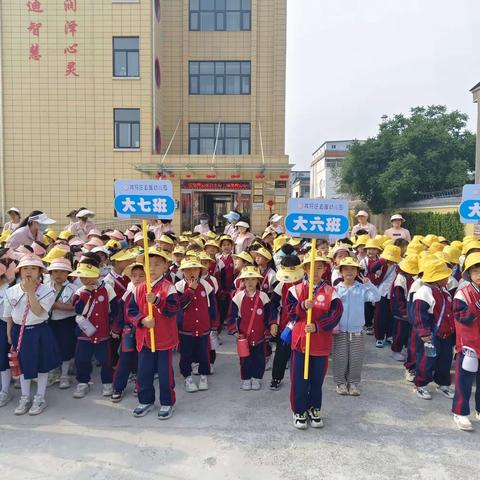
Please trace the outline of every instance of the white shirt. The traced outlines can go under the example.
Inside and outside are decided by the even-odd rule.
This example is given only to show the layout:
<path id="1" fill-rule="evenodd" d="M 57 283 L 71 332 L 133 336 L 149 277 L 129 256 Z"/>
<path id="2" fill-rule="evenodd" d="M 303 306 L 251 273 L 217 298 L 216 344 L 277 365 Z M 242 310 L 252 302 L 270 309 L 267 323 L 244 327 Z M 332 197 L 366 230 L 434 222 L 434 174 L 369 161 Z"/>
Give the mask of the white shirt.
<path id="1" fill-rule="evenodd" d="M 73 296 L 77 290 L 76 286 L 68 281 L 65 281 L 63 285 L 63 290 L 60 296 L 56 302 L 64 304 L 71 304 Z M 53 308 L 51 314 L 50 320 L 62 320 L 70 317 L 75 316 L 75 310 L 69 310 L 71 311 L 57 309 Z M 55 291 L 54 282 L 51 281 L 49 285 L 55 292 L 54 298 L 56 299 L 59 291 Z"/>
<path id="2" fill-rule="evenodd" d="M 11 317 L 14 323 L 21 325 L 23 317 L 28 301 L 27 295 L 22 289 L 20 283 L 6 290 L 6 300 L 4 303 L 4 317 L 7 318 Z M 25 325 L 27 326 L 38 325 L 48 320 L 50 310 L 55 302 L 55 292 L 51 287 L 44 284 L 40 284 L 35 293 L 37 299 L 42 307 L 42 312 L 39 317 L 33 313 L 31 309 L 28 313 Z"/>
<path id="3" fill-rule="evenodd" d="M 3 322 L 5 318 L 4 313 L 4 306 L 6 290 L 8 289 L 8 284 L 6 283 L 0 286 L 0 320 L 3 320 Z"/>

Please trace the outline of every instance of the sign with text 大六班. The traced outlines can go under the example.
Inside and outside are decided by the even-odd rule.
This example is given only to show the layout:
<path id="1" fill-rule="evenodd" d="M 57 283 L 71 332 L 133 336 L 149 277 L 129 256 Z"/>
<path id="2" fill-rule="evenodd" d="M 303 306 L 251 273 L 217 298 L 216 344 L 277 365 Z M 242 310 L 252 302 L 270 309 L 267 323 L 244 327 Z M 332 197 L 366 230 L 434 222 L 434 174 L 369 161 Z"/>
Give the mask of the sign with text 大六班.
<path id="1" fill-rule="evenodd" d="M 158 219 L 172 219 L 175 209 L 175 202 L 172 196 L 172 185 L 170 181 L 166 180 L 119 180 L 115 182 L 115 196 L 114 205 L 116 214 L 119 218 Z"/>
<path id="2" fill-rule="evenodd" d="M 311 238 L 334 237 L 345 237 L 349 230 L 348 203 L 346 200 L 341 200 L 297 198 L 293 198 L 288 200 L 288 213 L 285 219 L 285 223 L 286 233 L 293 237 Z"/>
<path id="3" fill-rule="evenodd" d="M 464 185 L 462 193 L 462 201 L 459 208 L 460 221 L 465 224 L 471 224 L 480 223 L 480 185 L 476 184 L 468 184 Z"/>

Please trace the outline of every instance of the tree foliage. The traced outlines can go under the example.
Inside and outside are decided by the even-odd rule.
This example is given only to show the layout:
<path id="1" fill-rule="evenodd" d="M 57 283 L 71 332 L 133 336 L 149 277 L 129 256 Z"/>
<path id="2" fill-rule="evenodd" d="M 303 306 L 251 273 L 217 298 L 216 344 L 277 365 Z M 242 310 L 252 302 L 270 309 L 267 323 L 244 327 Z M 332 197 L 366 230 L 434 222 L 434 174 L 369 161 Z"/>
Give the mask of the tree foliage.
<path id="1" fill-rule="evenodd" d="M 431 192 L 460 187 L 469 182 L 475 163 L 475 135 L 465 129 L 468 116 L 458 111 L 448 112 L 445 106 L 412 107 L 409 117 L 399 113 L 381 125 L 378 135 L 363 143 L 357 142 L 351 147 L 349 154 L 342 163 L 340 174 L 342 191 L 353 195 L 368 203 L 373 212 L 378 213 L 386 209 L 396 208 L 400 205 L 416 199 L 423 192 Z"/>

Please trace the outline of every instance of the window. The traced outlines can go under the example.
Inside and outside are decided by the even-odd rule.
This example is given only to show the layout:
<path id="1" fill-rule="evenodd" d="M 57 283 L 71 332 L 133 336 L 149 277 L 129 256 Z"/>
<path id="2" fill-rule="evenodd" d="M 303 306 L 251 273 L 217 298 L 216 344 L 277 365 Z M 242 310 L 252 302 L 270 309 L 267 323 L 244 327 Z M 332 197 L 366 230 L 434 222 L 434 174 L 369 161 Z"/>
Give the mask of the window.
<path id="1" fill-rule="evenodd" d="M 140 149 L 140 109 L 114 109 L 114 148 L 119 149 L 125 148 L 126 149 Z"/>
<path id="2" fill-rule="evenodd" d="M 251 31 L 251 0 L 189 0 L 189 19 L 191 31 Z"/>
<path id="3" fill-rule="evenodd" d="M 190 123 L 189 128 L 189 154 L 196 155 L 209 155 L 213 154 L 217 137 L 218 135 L 218 141 L 216 149 L 216 155 L 250 155 L 250 124 L 233 124 L 229 123 L 225 124 L 211 123 Z"/>
<path id="4" fill-rule="evenodd" d="M 251 83 L 251 61 L 189 61 L 189 91 L 190 95 L 249 95 Z"/>
<path id="5" fill-rule="evenodd" d="M 113 77 L 139 77 L 139 37 L 113 37 Z"/>

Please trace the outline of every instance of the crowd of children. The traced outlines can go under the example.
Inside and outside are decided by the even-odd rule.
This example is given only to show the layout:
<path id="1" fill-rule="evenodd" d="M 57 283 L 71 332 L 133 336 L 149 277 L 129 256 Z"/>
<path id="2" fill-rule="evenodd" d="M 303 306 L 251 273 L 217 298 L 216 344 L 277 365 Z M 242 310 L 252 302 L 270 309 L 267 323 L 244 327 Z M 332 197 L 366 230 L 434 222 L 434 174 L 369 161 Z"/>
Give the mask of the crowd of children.
<path id="1" fill-rule="evenodd" d="M 252 234 L 248 223 L 237 211 L 228 213 L 226 232 L 218 236 L 207 227 L 175 236 L 169 222 L 151 223 L 146 245 L 139 225 L 133 225 L 124 232 L 111 229 L 98 231 L 92 221 L 93 212 L 83 208 L 77 214 L 77 219 L 57 235 L 51 219 L 42 211 L 34 211 L 21 223 L 19 215 L 6 225 L 0 240 L 0 408 L 12 400 L 12 376 L 22 391 L 14 414 L 38 415 L 47 407 L 46 390 L 50 384 L 69 390 L 73 373 L 76 377 L 72 397 L 80 399 L 88 395 L 93 367 L 99 365 L 103 396 L 120 403 L 131 380 L 139 402 L 132 415 L 142 417 L 155 407 L 155 379 L 158 375 L 160 408 L 157 415 L 162 421 L 171 417 L 176 403 L 173 358 L 175 349 L 179 354 L 179 370 L 187 393 L 208 390 L 222 331 L 235 335 L 240 366 L 240 384 L 243 391 L 261 390 L 266 370 L 271 370 L 270 390 L 278 391 L 289 367 L 291 379 L 291 405 L 295 429 L 322 428 L 322 388 L 331 355 L 334 385 L 338 394 L 359 397 L 366 336 L 374 335 L 376 348 L 390 347 L 392 359 L 405 365 L 405 380 L 412 383 L 418 397 L 430 401 L 433 392 L 427 388 L 434 381 L 437 392 L 451 400 L 454 423 L 462 430 L 472 430 L 469 401 L 476 381 L 475 416 L 480 421 L 480 397 L 478 359 L 480 352 L 480 241 L 473 236 L 451 241 L 434 235 L 372 235 L 373 228 L 356 228 L 355 235 L 332 244 L 320 239 L 314 252 L 309 240 L 286 237 L 277 214 L 259 237 Z M 145 259 L 149 259 L 151 291 L 147 289 Z M 309 341 L 308 380 L 303 377 Z M 394 231 L 401 231 L 402 217 L 397 215 Z M 31 395 L 32 379 L 37 383 L 36 395 Z M 11 208 L 11 216 L 20 212 Z M 455 375 L 450 373 L 454 361 Z"/>

